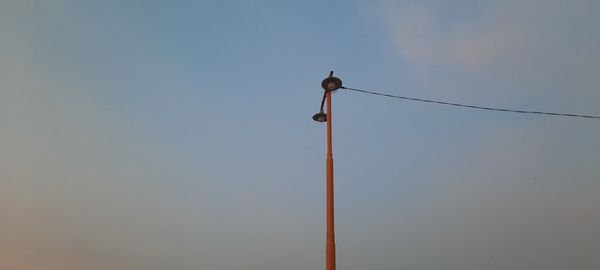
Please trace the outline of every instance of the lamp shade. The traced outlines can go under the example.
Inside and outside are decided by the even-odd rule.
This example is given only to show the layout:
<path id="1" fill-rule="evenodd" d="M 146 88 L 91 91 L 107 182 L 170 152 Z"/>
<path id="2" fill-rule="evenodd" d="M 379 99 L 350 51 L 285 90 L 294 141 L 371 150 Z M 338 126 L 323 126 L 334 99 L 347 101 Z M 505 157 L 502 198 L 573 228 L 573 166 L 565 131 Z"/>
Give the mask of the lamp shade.
<path id="1" fill-rule="evenodd" d="M 335 77 L 329 77 L 325 79 L 324 79 L 321 84 L 322 88 L 327 91 L 334 91 L 342 87 L 342 82 L 339 78 Z"/>
<path id="2" fill-rule="evenodd" d="M 318 122 L 326 122 L 327 120 L 327 114 L 322 111 L 317 113 L 313 116 L 313 120 L 317 121 Z"/>

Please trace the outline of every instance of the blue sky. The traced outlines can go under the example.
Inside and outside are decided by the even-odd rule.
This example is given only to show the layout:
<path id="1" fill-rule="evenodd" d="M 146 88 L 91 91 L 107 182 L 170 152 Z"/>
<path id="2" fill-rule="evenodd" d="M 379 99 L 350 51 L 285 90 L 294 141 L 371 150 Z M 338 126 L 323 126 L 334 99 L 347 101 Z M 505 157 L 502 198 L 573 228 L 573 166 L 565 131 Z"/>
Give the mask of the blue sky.
<path id="1" fill-rule="evenodd" d="M 0 4 L 0 214 L 0 269 L 318 269 L 324 266 L 324 186 L 325 126 L 312 121 L 322 94 L 319 83 L 333 69 L 347 86 L 395 94 L 491 106 L 599 115 L 600 35 L 596 1 L 327 1 L 28 1 L 2 0 Z M 595 120 L 546 117 L 477 111 L 408 102 L 340 91 L 333 96 L 338 267 L 346 269 L 599 269 L 600 217 L 599 125 Z"/>

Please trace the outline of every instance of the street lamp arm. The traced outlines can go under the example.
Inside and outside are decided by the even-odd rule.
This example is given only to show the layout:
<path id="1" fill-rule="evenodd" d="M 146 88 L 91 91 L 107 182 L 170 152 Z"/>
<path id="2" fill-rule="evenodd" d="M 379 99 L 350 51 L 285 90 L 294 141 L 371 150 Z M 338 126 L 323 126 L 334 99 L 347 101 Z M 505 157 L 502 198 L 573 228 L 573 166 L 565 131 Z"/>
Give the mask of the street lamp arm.
<path id="1" fill-rule="evenodd" d="M 323 96 L 320 107 L 320 112 L 323 112 L 324 111 L 324 107 L 327 95 L 327 91 L 324 91 Z"/>

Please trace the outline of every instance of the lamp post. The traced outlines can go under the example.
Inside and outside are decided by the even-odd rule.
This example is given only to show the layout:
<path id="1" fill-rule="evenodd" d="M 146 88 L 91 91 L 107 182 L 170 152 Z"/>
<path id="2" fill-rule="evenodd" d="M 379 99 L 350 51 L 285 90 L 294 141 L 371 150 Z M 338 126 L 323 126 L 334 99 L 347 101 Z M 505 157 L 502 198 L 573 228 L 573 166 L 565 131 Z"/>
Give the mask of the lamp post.
<path id="1" fill-rule="evenodd" d="M 332 137 L 331 97 L 333 92 L 341 88 L 342 86 L 342 82 L 339 78 L 333 77 L 333 71 L 330 71 L 329 77 L 328 77 L 322 81 L 321 85 L 324 90 L 324 93 L 319 112 L 313 116 L 313 119 L 318 122 L 327 122 L 327 147 L 326 170 L 326 270 L 336 270 L 334 223 L 334 193 L 333 170 Z M 327 104 L 327 114 L 324 113 L 323 109 L 326 100 Z"/>

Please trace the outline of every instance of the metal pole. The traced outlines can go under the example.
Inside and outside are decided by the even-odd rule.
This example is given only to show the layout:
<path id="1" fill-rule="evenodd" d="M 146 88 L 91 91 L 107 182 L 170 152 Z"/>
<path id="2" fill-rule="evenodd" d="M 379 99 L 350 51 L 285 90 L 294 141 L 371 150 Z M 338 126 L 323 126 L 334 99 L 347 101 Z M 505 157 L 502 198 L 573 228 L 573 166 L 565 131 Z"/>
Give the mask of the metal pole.
<path id="1" fill-rule="evenodd" d="M 327 212 L 326 249 L 326 270 L 336 270 L 335 246 L 334 223 L 334 193 L 333 170 L 332 138 L 332 114 L 331 101 L 332 91 L 326 91 L 327 107 L 327 149 L 326 172 L 326 194 Z M 329 76 L 332 77 L 332 71 Z"/>
<path id="2" fill-rule="evenodd" d="M 332 142 L 332 103 L 331 99 L 333 91 L 342 88 L 342 81 L 338 78 L 333 76 L 333 71 L 330 71 L 329 76 L 321 82 L 321 87 L 325 90 L 321 104 L 320 111 L 311 118 L 318 122 L 327 122 L 327 147 L 326 170 L 326 253 L 326 270 L 335 270 L 336 268 L 334 221 L 334 188 Z M 323 107 L 327 100 L 327 115 L 323 111 Z"/>

